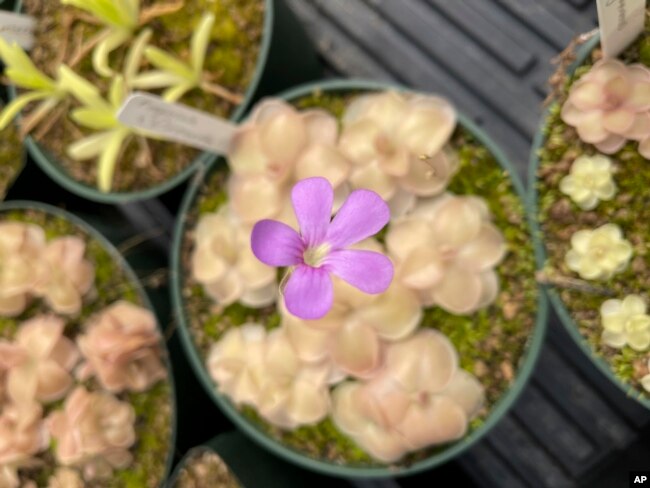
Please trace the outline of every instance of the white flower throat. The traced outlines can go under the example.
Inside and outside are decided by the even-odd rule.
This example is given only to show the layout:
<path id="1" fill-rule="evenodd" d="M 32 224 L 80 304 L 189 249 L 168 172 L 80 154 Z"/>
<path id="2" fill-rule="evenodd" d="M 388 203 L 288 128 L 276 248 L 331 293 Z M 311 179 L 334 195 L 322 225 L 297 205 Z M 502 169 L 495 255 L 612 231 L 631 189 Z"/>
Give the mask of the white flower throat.
<path id="1" fill-rule="evenodd" d="M 326 243 L 313 247 L 309 247 L 304 251 L 303 256 L 304 263 L 312 267 L 317 268 L 322 265 L 324 260 L 331 251 L 331 246 Z"/>

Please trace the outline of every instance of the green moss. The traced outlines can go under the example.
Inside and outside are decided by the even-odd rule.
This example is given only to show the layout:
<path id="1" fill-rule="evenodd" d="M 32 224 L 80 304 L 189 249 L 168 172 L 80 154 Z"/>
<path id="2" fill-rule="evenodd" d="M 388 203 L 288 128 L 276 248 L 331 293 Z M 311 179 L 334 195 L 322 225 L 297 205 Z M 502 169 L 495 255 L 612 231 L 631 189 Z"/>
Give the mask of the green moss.
<path id="1" fill-rule="evenodd" d="M 459 351 L 462 367 L 476 375 L 486 387 L 486 406 L 471 424 L 470 431 L 478 428 L 489 414 L 491 409 L 513 382 L 534 326 L 538 291 L 534 280 L 535 268 L 534 255 L 524 208 L 512 185 L 509 177 L 490 152 L 463 128 L 458 128 L 450 143 L 458 152 L 460 168 L 450 185 L 450 190 L 460 194 L 475 194 L 485 198 L 493 214 L 495 223 L 504 233 L 510 251 L 498 270 L 502 290 L 495 303 L 487 309 L 467 317 L 453 315 L 438 308 L 426 309 L 421 326 L 438 329 L 447 334 Z M 319 460 L 355 466 L 374 466 L 378 465 L 347 436 L 337 430 L 330 419 L 289 432 L 277 428 L 264 421 L 252 408 L 244 407 L 241 413 L 262 431 L 293 449 Z M 280 319 L 274 307 L 259 310 L 247 308 L 237 304 L 220 310 L 203 292 L 202 287 L 190 281 L 189 273 L 185 273 L 187 281 L 184 290 L 191 333 L 199 351 L 205 360 L 210 347 L 228 329 L 250 320 L 263 323 L 269 328 L 278 327 Z M 186 229 L 194 228 L 200 215 L 217 210 L 226 200 L 224 185 L 226 169 L 222 165 L 208 175 L 191 210 L 186 216 Z M 293 103 L 300 108 L 324 108 L 340 118 L 354 93 L 316 92 Z M 445 450 L 447 445 L 415 452 L 399 463 L 405 466 Z M 192 246 L 191 234 L 187 233 L 181 253 L 187 270 Z"/>
<path id="2" fill-rule="evenodd" d="M 0 201 L 2 201 L 9 187 L 22 169 L 24 162 L 24 150 L 18 134 L 17 128 L 14 124 L 10 124 L 0 135 Z"/>
<path id="3" fill-rule="evenodd" d="M 539 196 L 539 215 L 548 255 L 545 271 L 550 275 L 557 277 L 578 277 L 564 264 L 564 258 L 570 247 L 569 241 L 572 234 L 579 229 L 592 229 L 609 222 L 619 225 L 625 236 L 634 245 L 634 256 L 630 265 L 626 270 L 605 281 L 593 284 L 608 290 L 613 297 L 622 298 L 631 293 L 636 293 L 647 297 L 650 286 L 650 231 L 647 224 L 650 219 L 650 185 L 650 163 L 638 153 L 636 142 L 627 143 L 618 153 L 611 156 L 615 169 L 614 179 L 618 188 L 615 198 L 607 202 L 601 202 L 593 211 L 583 211 L 559 190 L 559 182 L 569 172 L 572 162 L 581 154 L 596 154 L 596 148 L 582 142 L 575 131 L 561 120 L 560 111 L 572 84 L 589 70 L 600 54 L 595 50 L 573 75 L 568 76 L 563 90 L 550 108 L 543 130 L 546 140 L 538 152 L 539 160 L 537 188 Z M 646 374 L 650 351 L 638 352 L 628 347 L 618 350 L 604 345 L 601 341 L 602 328 L 600 318 L 600 306 L 607 296 L 583 290 L 566 288 L 557 290 L 580 332 L 595 354 L 605 359 L 616 376 L 624 383 L 637 390 L 634 395 L 650 399 L 641 386 L 640 379 Z M 649 51 L 650 23 L 647 18 L 644 35 L 622 54 L 622 59 L 627 63 L 642 62 L 650 65 Z"/>
<path id="4" fill-rule="evenodd" d="M 151 44 L 188 61 L 190 56 L 190 39 L 204 12 L 214 12 L 216 19 L 204 67 L 212 83 L 221 85 L 238 94 L 245 95 L 255 73 L 263 36 L 265 12 L 265 0 L 180 0 L 183 5 L 179 11 L 155 18 L 148 25 L 153 31 Z M 74 56 L 80 40 L 87 41 L 97 34 L 98 28 L 78 18 L 70 24 L 67 20 L 80 11 L 51 0 L 24 0 L 25 10 L 37 19 L 35 47 L 30 54 L 36 65 L 49 75 L 55 76 L 61 60 L 67 62 Z M 124 146 L 114 178 L 113 191 L 122 192 L 148 189 L 170 179 L 192 163 L 199 154 L 197 150 L 183 145 L 148 139 L 149 158 L 143 158 L 139 141 L 132 137 Z M 75 102 L 66 105 L 60 119 L 39 142 L 53 154 L 66 172 L 74 179 L 92 187 L 96 186 L 97 172 L 96 163 L 72 161 L 66 154 L 66 148 L 73 142 L 92 132 L 74 125 L 68 115 Z M 187 93 L 179 102 L 228 119 L 238 107 L 234 104 L 198 88 Z M 74 69 L 106 93 L 110 79 L 102 78 L 95 73 L 88 54 Z M 120 71 L 127 48 L 123 47 L 116 50 L 110 57 L 111 66 Z M 173 3 L 154 0 L 142 0 L 142 9 Z M 152 68 L 144 65 L 142 71 Z"/>
<path id="5" fill-rule="evenodd" d="M 90 488 L 158 487 L 164 475 L 171 437 L 172 404 L 171 389 L 168 382 L 161 382 L 148 392 L 122 394 L 117 397 L 134 405 L 137 417 L 136 430 L 138 442 L 134 449 L 134 462 L 128 469 L 116 473 L 113 480 L 107 483 L 90 483 Z M 81 228 L 62 217 L 50 215 L 38 210 L 9 210 L 0 212 L 0 220 L 32 223 L 43 227 L 48 240 L 67 235 L 74 235 L 86 240 L 86 258 L 94 265 L 96 273 L 95 282 L 96 293 L 91 300 L 86 300 L 79 315 L 75 317 L 66 317 L 66 336 L 73 338 L 84 330 L 85 325 L 91 316 L 120 299 L 142 305 L 142 300 L 136 287 L 119 264 L 101 243 L 86 233 Z M 41 300 L 34 300 L 20 316 L 13 318 L 0 318 L 0 338 L 9 339 L 14 337 L 20 323 L 38 315 L 51 312 Z M 49 476 L 54 472 L 56 464 L 53 455 L 56 444 L 52 441 L 48 450 L 38 456 L 44 464 L 25 473 L 26 478 L 37 482 L 37 486 L 46 486 Z M 44 415 L 62 407 L 64 401 L 59 401 L 46 406 Z M 92 389 L 98 386 L 92 380 L 84 384 Z"/>
<path id="6" fill-rule="evenodd" d="M 242 486 L 234 474 L 228 467 L 224 461 L 217 453 L 206 447 L 198 447 L 189 452 L 181 462 L 182 467 L 176 478 L 170 481 L 170 488 L 200 488 L 204 487 L 227 488 L 239 488 Z"/>

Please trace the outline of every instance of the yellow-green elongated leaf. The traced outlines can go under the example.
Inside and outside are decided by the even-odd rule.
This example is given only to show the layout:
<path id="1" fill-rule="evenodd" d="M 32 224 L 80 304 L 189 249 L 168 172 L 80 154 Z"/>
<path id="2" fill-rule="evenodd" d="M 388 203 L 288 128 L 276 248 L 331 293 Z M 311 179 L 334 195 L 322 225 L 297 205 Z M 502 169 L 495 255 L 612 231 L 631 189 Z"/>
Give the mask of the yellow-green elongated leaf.
<path id="1" fill-rule="evenodd" d="M 0 130 L 3 130 L 12 122 L 22 109 L 30 103 L 37 100 L 47 98 L 50 94 L 43 92 L 28 92 L 16 98 L 4 108 L 0 114 Z"/>
<path id="2" fill-rule="evenodd" d="M 187 82 L 185 78 L 179 77 L 178 75 L 159 70 L 155 70 L 149 72 L 143 73 L 131 80 L 131 87 L 137 89 L 152 89 L 163 88 L 180 84 Z"/>
<path id="3" fill-rule="evenodd" d="M 210 42 L 212 29 L 215 21 L 215 15 L 207 12 L 202 18 L 198 27 L 191 39 L 191 61 L 193 69 L 197 77 L 201 76 L 203 71 L 203 67 L 208 46 Z"/>
<path id="4" fill-rule="evenodd" d="M 58 78 L 57 83 L 59 90 L 68 93 L 77 99 L 81 104 L 89 106 L 99 106 L 103 103 L 99 90 L 90 82 L 76 73 L 66 65 L 60 65 L 58 71 Z"/>
<path id="5" fill-rule="evenodd" d="M 66 151 L 69 157 L 76 161 L 81 161 L 93 158 L 99 156 L 111 139 L 114 131 L 107 131 L 94 134 L 79 140 L 68 146 Z"/>
<path id="6" fill-rule="evenodd" d="M 113 113 L 89 108 L 80 108 L 72 111 L 70 116 L 74 122 L 84 127 L 95 130 L 101 130 L 114 129 L 119 125 Z"/>
<path id="7" fill-rule="evenodd" d="M 131 82 L 137 75 L 141 64 L 145 49 L 150 41 L 152 34 L 152 29 L 144 29 L 135 40 L 130 47 L 125 60 L 125 65 L 123 72 L 126 84 L 130 86 Z"/>
<path id="8" fill-rule="evenodd" d="M 109 93 L 109 100 L 114 110 L 117 111 L 121 107 L 122 103 L 126 97 L 126 87 L 124 77 L 118 74 L 114 79 L 111 85 Z"/>
<path id="9" fill-rule="evenodd" d="M 90 13 L 100 21 L 105 24 L 120 28 L 126 28 L 130 29 L 135 27 L 126 13 L 122 12 L 117 4 L 112 0 L 60 0 L 63 5 L 70 5 L 86 11 Z"/>
<path id="10" fill-rule="evenodd" d="M 44 74 L 34 65 L 29 57 L 15 41 L 10 45 L 7 41 L 0 37 L 0 56 L 6 66 L 5 75 L 17 85 L 24 88 L 39 90 L 53 90 L 55 83 L 53 80 Z"/>
<path id="11" fill-rule="evenodd" d="M 113 0 L 118 7 L 123 17 L 128 19 L 130 25 L 134 27 L 138 25 L 139 19 L 140 10 L 138 1 L 128 0 Z"/>
<path id="12" fill-rule="evenodd" d="M 95 47 L 92 54 L 92 59 L 93 67 L 98 74 L 105 77 L 111 77 L 114 73 L 109 64 L 109 56 L 111 52 L 129 40 L 131 36 L 131 32 L 128 30 L 119 29 L 112 32 Z"/>
<path id="13" fill-rule="evenodd" d="M 99 190 L 106 193 L 111 191 L 115 169 L 120 152 L 125 139 L 130 133 L 128 129 L 118 129 L 112 132 L 112 135 L 101 154 L 98 163 L 98 186 Z"/>
<path id="14" fill-rule="evenodd" d="M 184 83 L 172 87 L 168 89 L 163 93 L 162 97 L 165 101 L 170 102 L 175 102 L 179 100 L 183 95 L 195 87 L 195 84 Z"/>
<path id="15" fill-rule="evenodd" d="M 189 81 L 194 79 L 194 74 L 191 68 L 180 60 L 160 49 L 152 46 L 150 46 L 145 49 L 145 56 L 156 68 L 181 76 Z"/>

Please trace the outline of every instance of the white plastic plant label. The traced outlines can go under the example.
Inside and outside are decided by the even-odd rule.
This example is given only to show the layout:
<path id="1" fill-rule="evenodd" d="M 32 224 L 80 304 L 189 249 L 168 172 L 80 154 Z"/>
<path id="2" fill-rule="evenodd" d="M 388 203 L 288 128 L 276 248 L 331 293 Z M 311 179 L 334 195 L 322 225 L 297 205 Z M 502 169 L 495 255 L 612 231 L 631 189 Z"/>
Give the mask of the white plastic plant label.
<path id="1" fill-rule="evenodd" d="M 118 113 L 117 117 L 120 122 L 129 127 L 141 130 L 164 139 L 222 155 L 227 152 L 232 137 L 237 125 L 229 121 L 183 105 L 164 101 L 161 97 L 150 94 L 137 92 L 129 96 L 123 104 Z"/>
<path id="2" fill-rule="evenodd" d="M 601 45 L 604 57 L 609 58 L 615 57 L 633 42 L 644 29 L 646 0 L 597 0 L 598 14 L 601 38 Z"/>
<path id="3" fill-rule="evenodd" d="M 36 23 L 35 19 L 31 16 L 5 11 L 0 11 L 0 36 L 10 43 L 15 42 L 25 50 L 29 50 L 33 47 L 34 41 L 33 33 Z"/>

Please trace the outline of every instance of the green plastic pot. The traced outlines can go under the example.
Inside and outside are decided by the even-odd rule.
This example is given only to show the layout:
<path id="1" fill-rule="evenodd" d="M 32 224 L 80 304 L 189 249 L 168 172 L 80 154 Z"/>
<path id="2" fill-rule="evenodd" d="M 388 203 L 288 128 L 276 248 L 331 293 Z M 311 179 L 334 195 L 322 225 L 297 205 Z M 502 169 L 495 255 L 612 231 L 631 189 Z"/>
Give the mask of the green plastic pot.
<path id="1" fill-rule="evenodd" d="M 132 268 L 122 255 L 106 237 L 85 221 L 74 215 L 59 208 L 39 202 L 17 200 L 0 203 L 0 215 L 7 211 L 36 211 L 62 218 L 72 223 L 93 239 L 100 243 L 101 245 L 124 272 L 128 279 L 133 285 L 144 307 L 155 312 L 148 296 Z M 171 434 L 167 454 L 165 471 L 162 475 L 161 488 L 165 488 L 165 480 L 171 471 L 173 465 L 177 430 L 177 418 L 176 397 L 172 366 L 170 362 L 166 359 L 166 366 L 168 370 L 168 380 L 170 387 L 172 414 L 171 419 Z M 170 357 L 165 343 L 161 338 L 161 344 L 168 358 Z"/>
<path id="2" fill-rule="evenodd" d="M 256 442 L 281 457 L 302 467 L 331 476 L 369 478 L 385 478 L 412 474 L 436 467 L 458 456 L 485 436 L 508 411 L 521 393 L 529 378 L 538 357 L 546 332 L 547 303 L 543 293 L 539 294 L 537 314 L 533 333 L 518 369 L 518 373 L 514 383 L 493 408 L 491 413 L 484 423 L 469 435 L 440 452 L 406 467 L 401 468 L 377 467 L 362 468 L 337 464 L 311 458 L 270 438 L 253 423 L 241 415 L 228 398 L 218 392 L 194 344 L 187 320 L 182 293 L 184 274 L 181 261 L 182 242 L 186 230 L 184 217 L 192 207 L 200 187 L 210 169 L 209 167 L 205 173 L 197 176 L 185 196 L 176 226 L 171 260 L 172 272 L 172 301 L 184 347 L 197 376 L 212 399 L 237 427 Z M 390 89 L 407 90 L 402 87 L 384 83 L 359 80 L 329 80 L 303 85 L 279 94 L 280 99 L 291 100 L 305 96 L 317 90 L 325 92 L 373 91 Z M 458 123 L 470 132 L 492 153 L 503 168 L 510 176 L 516 191 L 522 201 L 526 202 L 526 192 L 514 168 L 499 148 L 484 132 L 460 113 Z"/>
<path id="3" fill-rule="evenodd" d="M 247 89 L 243 101 L 230 117 L 232 121 L 239 121 L 251 104 L 266 94 L 274 93 L 289 86 L 320 77 L 321 71 L 316 54 L 300 24 L 282 0 L 265 0 L 264 32 L 256 68 L 252 80 Z M 155 197 L 167 192 L 181 184 L 196 171 L 214 161 L 218 156 L 208 152 L 203 152 L 189 165 L 180 172 L 164 182 L 148 189 L 130 192 L 115 192 L 103 193 L 96 188 L 73 179 L 62 167 L 55 156 L 29 135 L 25 140 L 25 144 L 33 159 L 46 174 L 65 189 L 83 198 L 102 203 L 116 204 L 143 200 Z M 17 0 L 14 10 L 18 12 L 22 11 L 22 0 Z M 16 88 L 12 85 L 9 90 L 11 100 L 16 96 Z"/>
<path id="4" fill-rule="evenodd" d="M 562 324 L 574 341 L 599 371 L 625 393 L 629 397 L 637 401 L 642 405 L 650 409 L 650 399 L 643 398 L 638 390 L 623 382 L 619 377 L 615 375 L 609 363 L 600 356 L 596 354 L 588 342 L 580 332 L 578 327 L 554 286 L 546 285 L 545 290 Z M 543 132 L 543 128 L 548 115 L 548 110 L 542 117 L 540 127 L 534 140 L 529 162 L 528 203 L 534 217 L 533 222 L 535 236 L 543 242 L 537 246 L 538 251 L 537 256 L 538 269 L 542 270 L 548 258 L 543 243 L 544 237 L 538 221 L 539 207 L 537 184 L 537 173 L 539 169 L 539 150 L 546 144 L 546 138 Z M 568 73 L 572 74 L 588 57 L 591 53 L 600 43 L 600 36 L 596 35 L 582 46 L 577 55 L 576 60 L 568 69 Z"/>
<path id="5" fill-rule="evenodd" d="M 173 488 L 182 470 L 193 457 L 205 452 L 214 452 L 220 457 L 243 488 L 286 488 L 304 486 L 315 488 L 332 486 L 332 480 L 319 478 L 313 474 L 282 462 L 278 459 L 249 441 L 246 437 L 239 432 L 230 432 L 216 436 L 201 446 L 191 449 L 181 460 L 176 467 L 167 484 L 167 488 Z"/>

